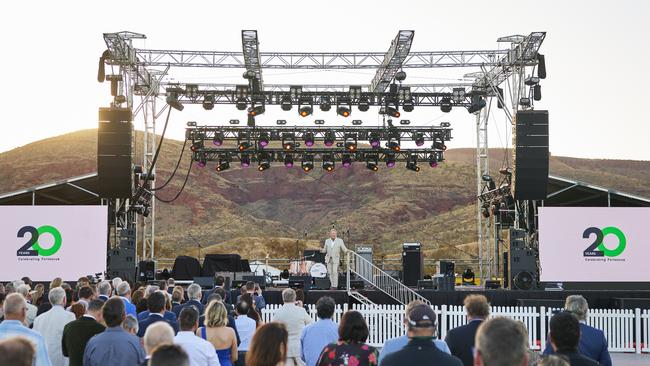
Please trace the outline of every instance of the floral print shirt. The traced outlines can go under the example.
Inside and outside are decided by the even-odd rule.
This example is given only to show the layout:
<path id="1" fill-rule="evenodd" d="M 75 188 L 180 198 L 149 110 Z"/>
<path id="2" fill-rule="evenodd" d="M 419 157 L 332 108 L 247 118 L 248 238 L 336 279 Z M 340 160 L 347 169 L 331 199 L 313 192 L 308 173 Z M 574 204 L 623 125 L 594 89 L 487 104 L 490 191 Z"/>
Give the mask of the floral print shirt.
<path id="1" fill-rule="evenodd" d="M 342 341 L 340 341 L 327 345 L 322 351 L 317 364 L 319 366 L 378 366 L 378 352 L 376 348 L 362 343 L 350 343 Z"/>

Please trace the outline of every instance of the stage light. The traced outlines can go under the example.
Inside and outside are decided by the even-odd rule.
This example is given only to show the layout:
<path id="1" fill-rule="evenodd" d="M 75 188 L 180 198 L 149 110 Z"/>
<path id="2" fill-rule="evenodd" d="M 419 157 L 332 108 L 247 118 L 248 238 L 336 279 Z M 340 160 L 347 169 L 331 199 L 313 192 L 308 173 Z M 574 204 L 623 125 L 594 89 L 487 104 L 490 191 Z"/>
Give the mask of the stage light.
<path id="1" fill-rule="evenodd" d="M 486 106 L 486 102 L 481 96 L 475 95 L 471 97 L 471 104 L 467 109 L 470 114 L 476 113 Z"/>
<path id="2" fill-rule="evenodd" d="M 437 140 L 439 141 L 434 141 L 432 147 L 437 150 L 444 151 L 448 148 L 447 147 L 444 143 L 444 142 Z"/>
<path id="3" fill-rule="evenodd" d="M 166 101 L 169 106 L 179 111 L 181 111 L 184 109 L 184 105 L 180 103 L 175 93 L 174 93 L 167 95 Z"/>
<path id="4" fill-rule="evenodd" d="M 412 99 L 406 99 L 408 100 L 404 100 L 402 109 L 406 112 L 412 112 L 414 109 L 414 104 Z"/>
<path id="5" fill-rule="evenodd" d="M 405 80 L 407 75 L 406 74 L 403 70 L 399 71 L 395 74 L 395 80 L 400 81 L 400 82 Z"/>
<path id="6" fill-rule="evenodd" d="M 440 107 L 441 111 L 445 113 L 449 113 L 452 109 L 452 103 L 451 98 L 447 97 L 443 98 L 442 98 L 440 102 Z"/>
<path id="7" fill-rule="evenodd" d="M 528 86 L 533 86 L 539 84 L 540 80 L 540 78 L 539 77 L 531 76 L 527 78 L 524 83 Z"/>
<path id="8" fill-rule="evenodd" d="M 313 156 L 308 154 L 305 154 L 301 163 L 301 166 L 304 172 L 310 172 L 314 167 Z"/>
<path id="9" fill-rule="evenodd" d="M 423 146 L 425 141 L 424 134 L 420 133 L 415 133 L 413 136 L 416 146 Z"/>
<path id="10" fill-rule="evenodd" d="M 394 167 L 396 163 L 395 155 L 393 154 L 386 154 L 384 159 L 387 167 L 390 168 Z"/>
<path id="11" fill-rule="evenodd" d="M 289 154 L 286 154 L 284 157 L 284 163 L 285 167 L 289 168 L 293 167 L 294 163 L 294 160 L 293 155 Z"/>
<path id="12" fill-rule="evenodd" d="M 240 163 L 241 167 L 246 168 L 250 166 L 250 156 L 247 154 L 242 154 L 240 159 Z"/>
<path id="13" fill-rule="evenodd" d="M 304 132 L 303 139 L 304 141 L 306 146 L 308 147 L 312 147 L 314 144 L 314 136 L 313 132 L 306 132 L 305 134 Z"/>
<path id="14" fill-rule="evenodd" d="M 221 131 L 217 132 L 216 132 L 214 137 L 213 140 L 213 144 L 216 146 L 223 146 L 224 136 L 223 132 L 219 132 Z"/>
<path id="15" fill-rule="evenodd" d="M 291 97 L 287 96 L 283 96 L 281 99 L 281 109 L 284 111 L 290 111 L 292 108 L 292 101 Z"/>
<path id="16" fill-rule="evenodd" d="M 373 157 L 375 158 L 369 158 L 367 159 L 366 168 L 372 171 L 378 171 L 379 167 L 378 166 L 378 161 L 377 157 Z"/>
<path id="17" fill-rule="evenodd" d="M 204 156 L 202 157 L 198 160 L 198 164 L 199 168 L 204 168 L 207 164 L 207 163 Z"/>
<path id="18" fill-rule="evenodd" d="M 203 142 L 201 141 L 197 141 L 191 144 L 190 149 L 193 153 L 194 152 L 202 148 L 203 148 Z"/>
<path id="19" fill-rule="evenodd" d="M 378 132 L 372 132 L 370 133 L 369 142 L 371 146 L 371 147 L 376 148 L 380 146 L 380 136 Z"/>
<path id="20" fill-rule="evenodd" d="M 246 110 L 247 106 L 247 102 L 245 98 L 238 98 L 236 101 L 236 108 L 239 110 Z"/>
<path id="21" fill-rule="evenodd" d="M 333 131 L 329 130 L 325 132 L 324 137 L 324 145 L 330 147 L 334 145 L 335 139 L 335 134 Z"/>
<path id="22" fill-rule="evenodd" d="M 357 147 L 357 143 L 356 138 L 350 137 L 346 137 L 344 144 L 345 148 L 348 150 L 352 152 L 356 151 Z"/>
<path id="23" fill-rule="evenodd" d="M 238 146 L 239 151 L 244 151 L 250 148 L 251 147 L 251 143 L 248 141 L 241 141 Z"/>
<path id="24" fill-rule="evenodd" d="M 255 107 L 251 106 L 248 110 L 248 115 L 254 117 L 263 114 L 265 111 L 265 107 L 264 105 L 260 105 Z"/>
<path id="25" fill-rule="evenodd" d="M 519 104 L 522 106 L 527 107 L 531 105 L 531 99 L 527 97 L 522 97 L 521 99 L 520 97 Z"/>
<path id="26" fill-rule="evenodd" d="M 337 107 L 337 114 L 342 116 L 345 117 L 349 117 L 351 113 L 351 112 L 350 108 L 342 106 L 338 106 L 340 107 Z"/>
<path id="27" fill-rule="evenodd" d="M 329 97 L 325 96 L 321 98 L 320 109 L 325 112 L 329 111 L 331 108 L 331 102 Z"/>
<path id="28" fill-rule="evenodd" d="M 386 114 L 394 118 L 399 118 L 400 116 L 400 112 L 395 108 L 389 106 L 385 106 L 387 107 L 384 107 L 384 114 Z"/>
<path id="29" fill-rule="evenodd" d="M 352 157 L 350 154 L 344 153 L 342 156 L 342 166 L 345 168 L 349 168 L 352 164 Z"/>
<path id="30" fill-rule="evenodd" d="M 387 143 L 387 147 L 392 150 L 398 152 L 399 152 L 401 148 L 400 145 L 399 141 L 395 139 L 390 139 Z"/>
<path id="31" fill-rule="evenodd" d="M 226 170 L 230 168 L 230 161 L 229 156 L 225 155 L 220 155 L 218 159 L 218 163 L 216 167 L 216 171 L 219 172 Z"/>
<path id="32" fill-rule="evenodd" d="M 429 166 L 432 168 L 434 168 L 438 166 L 438 160 L 437 155 L 433 154 L 430 154 L 429 159 Z"/>
<path id="33" fill-rule="evenodd" d="M 306 117 L 312 114 L 313 112 L 313 107 L 311 106 L 302 106 L 301 108 L 300 106 L 299 112 L 300 116 L 305 117 Z"/>
<path id="34" fill-rule="evenodd" d="M 295 135 L 292 133 L 284 133 L 282 136 L 282 141 L 283 149 L 288 151 L 292 150 L 295 150 L 296 146 L 295 139 Z"/>
<path id="35" fill-rule="evenodd" d="M 482 206 L 481 211 L 484 218 L 489 218 L 490 216 L 490 211 L 489 204 L 486 204 Z"/>
<path id="36" fill-rule="evenodd" d="M 214 107 L 214 95 L 210 94 L 208 94 L 204 96 L 204 99 L 202 105 L 205 110 L 212 110 Z"/>
<path id="37" fill-rule="evenodd" d="M 335 163 L 333 155 L 329 154 L 324 154 L 323 159 L 322 168 L 328 172 L 332 172 L 333 171 L 335 167 Z"/>
<path id="38" fill-rule="evenodd" d="M 260 153 L 258 156 L 258 163 L 259 161 L 258 167 L 258 171 L 262 171 L 266 170 L 270 168 L 270 159 L 267 153 Z"/>
<path id="39" fill-rule="evenodd" d="M 413 154 L 408 157 L 406 165 L 406 168 L 415 172 L 419 172 L 420 171 L 420 167 L 417 164 L 417 155 Z"/>
<path id="40" fill-rule="evenodd" d="M 362 112 L 368 112 L 370 103 L 368 97 L 363 97 L 359 99 L 358 106 L 358 110 Z"/>
<path id="41" fill-rule="evenodd" d="M 267 132 L 261 132 L 259 135 L 258 139 L 258 143 L 261 148 L 268 146 L 269 142 L 269 136 Z"/>
<path id="42" fill-rule="evenodd" d="M 533 99 L 536 101 L 540 101 L 542 97 L 541 92 L 541 85 L 538 84 L 533 87 Z"/>

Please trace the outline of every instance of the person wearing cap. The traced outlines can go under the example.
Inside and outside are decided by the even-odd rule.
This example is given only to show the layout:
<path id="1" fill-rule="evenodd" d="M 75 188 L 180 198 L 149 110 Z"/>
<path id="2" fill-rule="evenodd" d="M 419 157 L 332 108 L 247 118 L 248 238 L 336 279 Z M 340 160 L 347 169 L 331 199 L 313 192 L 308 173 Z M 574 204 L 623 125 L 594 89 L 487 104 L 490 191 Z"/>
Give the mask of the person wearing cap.
<path id="1" fill-rule="evenodd" d="M 416 305 L 409 313 L 407 326 L 409 342 L 404 348 L 396 352 L 389 354 L 381 361 L 380 366 L 419 365 L 429 364 L 439 366 L 463 366 L 462 362 L 459 359 L 440 350 L 433 342 L 437 327 L 436 322 L 436 315 L 429 305 Z"/>

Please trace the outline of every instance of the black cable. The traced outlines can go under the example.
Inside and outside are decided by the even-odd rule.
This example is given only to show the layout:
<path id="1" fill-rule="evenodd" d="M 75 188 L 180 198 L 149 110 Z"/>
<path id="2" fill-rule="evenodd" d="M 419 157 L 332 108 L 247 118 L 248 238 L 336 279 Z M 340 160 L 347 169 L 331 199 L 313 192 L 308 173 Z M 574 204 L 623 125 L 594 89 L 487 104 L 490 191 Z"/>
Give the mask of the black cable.
<path id="1" fill-rule="evenodd" d="M 158 187 L 152 188 L 151 191 L 154 191 L 159 190 L 167 186 L 169 183 L 174 177 L 180 165 L 185 149 L 188 140 L 184 140 L 184 141 L 180 155 L 178 159 L 175 167 L 171 175 L 164 184 Z"/>
<path id="2" fill-rule="evenodd" d="M 185 187 L 190 175 L 191 169 L 193 165 L 193 160 L 191 160 L 188 169 L 185 179 L 178 193 L 173 198 L 169 200 L 161 198 L 157 195 L 154 192 L 154 197 L 160 201 L 166 203 L 171 203 L 178 199 L 184 190 Z"/>

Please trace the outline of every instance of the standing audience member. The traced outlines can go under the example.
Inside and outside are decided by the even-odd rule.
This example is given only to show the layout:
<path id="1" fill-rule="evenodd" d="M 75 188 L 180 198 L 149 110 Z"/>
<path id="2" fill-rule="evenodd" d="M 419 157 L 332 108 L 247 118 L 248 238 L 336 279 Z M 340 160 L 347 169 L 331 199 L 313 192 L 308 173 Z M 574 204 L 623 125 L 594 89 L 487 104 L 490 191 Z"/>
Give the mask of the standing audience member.
<path id="1" fill-rule="evenodd" d="M 34 363 L 35 354 L 36 350 L 33 344 L 29 339 L 22 337 L 13 337 L 0 341 L 0 365 L 23 366 L 32 366 Z"/>
<path id="2" fill-rule="evenodd" d="M 165 317 L 165 311 L 166 295 L 161 291 L 156 291 L 148 297 L 147 302 L 149 313 L 147 318 L 139 322 L 139 327 L 138 336 L 143 337 L 148 327 L 154 323 L 163 321 L 169 324 L 176 333 L 178 329 L 176 321 L 171 321 Z"/>
<path id="3" fill-rule="evenodd" d="M 241 341 L 234 317 L 230 315 L 230 313 L 228 310 L 228 304 L 224 303 L 220 295 L 216 293 L 214 293 L 208 296 L 208 304 L 214 301 L 218 301 L 222 303 L 226 309 L 228 316 L 227 314 L 228 327 L 232 328 L 236 335 L 237 342 L 237 346 L 240 346 Z M 205 318 L 206 317 L 205 313 L 199 317 L 199 327 L 203 327 L 205 324 Z"/>
<path id="4" fill-rule="evenodd" d="M 586 324 L 587 317 L 589 308 L 587 300 L 581 295 L 571 295 L 566 298 L 565 305 L 565 310 L 575 315 L 578 319 L 580 323 L 580 339 L 578 348 L 580 353 L 599 362 L 601 366 L 612 366 L 611 357 L 608 350 L 608 343 L 603 331 L 590 326 Z M 547 342 L 544 354 L 552 354 L 553 352 L 550 342 Z"/>
<path id="5" fill-rule="evenodd" d="M 172 308 L 172 312 L 180 314 L 180 312 L 184 296 L 184 293 L 182 289 L 181 290 L 175 289 L 172 293 Z"/>
<path id="6" fill-rule="evenodd" d="M 474 366 L 527 366 L 529 362 L 529 352 L 527 331 L 521 322 L 503 317 L 499 317 L 483 322 L 476 333 L 474 357 Z"/>
<path id="7" fill-rule="evenodd" d="M 245 358 L 246 354 L 249 349 L 250 343 L 257 327 L 257 322 L 248 316 L 251 304 L 249 303 L 242 297 L 236 307 L 235 312 L 235 321 L 240 337 L 241 342 L 238 347 L 238 359 L 236 365 L 245 366 Z"/>
<path id="8" fill-rule="evenodd" d="M 437 329 L 436 321 L 437 317 L 431 307 L 425 304 L 421 304 L 414 307 L 409 311 L 407 321 L 407 328 L 409 341 L 407 345 L 400 350 L 389 354 L 381 361 L 381 365 L 392 366 L 405 365 L 416 365 L 431 364 L 439 366 L 462 366 L 462 362 L 457 358 L 442 351 L 433 342 Z"/>
<path id="9" fill-rule="evenodd" d="M 190 306 L 195 306 L 199 313 L 199 314 L 203 314 L 204 310 L 204 306 L 201 302 L 202 291 L 200 285 L 194 283 L 187 287 L 187 292 L 189 300 L 184 304 L 180 307 L 176 308 L 178 312 L 175 313 L 177 317 L 180 313 L 181 309 Z"/>
<path id="10" fill-rule="evenodd" d="M 174 278 L 169 278 L 167 281 L 167 290 L 169 294 L 172 294 L 174 289 L 175 289 L 175 282 Z"/>
<path id="11" fill-rule="evenodd" d="M 305 362 L 307 366 L 315 366 L 324 347 L 331 343 L 335 343 L 338 339 L 338 325 L 332 320 L 335 310 L 336 305 L 334 300 L 328 296 L 324 296 L 319 299 L 316 304 L 316 308 L 318 320 L 314 323 L 305 326 L 300 336 L 301 346 L 301 359 Z"/>
<path id="12" fill-rule="evenodd" d="M 408 333 L 408 324 L 409 314 L 411 310 L 417 306 L 426 304 L 422 301 L 418 300 L 414 300 L 407 304 L 405 311 L 404 324 L 407 329 L 407 334 L 402 336 L 393 338 L 386 340 L 383 346 L 378 360 L 381 365 L 382 361 L 387 355 L 400 350 L 404 348 L 409 342 L 410 335 Z M 443 352 L 449 354 L 451 353 L 447 345 L 444 341 L 437 339 L 436 340 L 434 336 L 433 342 L 436 346 L 439 349 Z"/>
<path id="13" fill-rule="evenodd" d="M 103 280 L 105 281 L 101 281 L 98 285 L 98 294 L 99 292 L 98 299 L 99 299 L 105 302 L 106 301 L 110 298 L 112 289 L 109 281 Z"/>
<path id="14" fill-rule="evenodd" d="M 118 286 L 123 282 L 121 278 L 120 277 L 116 277 L 111 280 L 114 295 L 118 295 L 117 290 Z"/>
<path id="15" fill-rule="evenodd" d="M 81 303 L 84 307 L 86 310 L 88 307 L 88 305 L 90 301 L 94 299 L 95 296 L 94 291 L 90 286 L 85 285 L 85 286 L 80 287 L 78 291 L 78 299 L 77 303 Z"/>
<path id="16" fill-rule="evenodd" d="M 86 312 L 86 309 L 82 303 L 75 303 L 66 310 L 70 312 L 75 315 L 75 320 L 77 320 L 83 316 Z"/>
<path id="17" fill-rule="evenodd" d="M 193 307 L 186 307 L 180 313 L 179 320 L 180 330 L 174 339 L 174 344 L 181 346 L 188 355 L 191 366 L 219 366 L 220 364 L 215 349 L 211 343 L 195 335 L 195 333 L 198 328 L 198 321 L 199 315 L 197 310 Z"/>
<path id="18" fill-rule="evenodd" d="M 473 366 L 473 349 L 475 340 L 475 336 L 479 327 L 487 318 L 490 312 L 490 305 L 484 295 L 471 294 L 464 298 L 464 305 L 467 315 L 468 324 L 449 330 L 445 338 L 445 340 L 452 354 L 457 357 L 462 361 L 464 366 Z"/>
<path id="19" fill-rule="evenodd" d="M 230 303 L 230 299 L 227 295 L 227 291 L 225 281 L 226 283 L 225 277 L 221 275 L 215 273 L 214 284 L 214 288 L 203 296 L 205 306 L 209 303 L 208 297 L 213 294 L 215 294 L 217 289 L 222 289 L 224 294 L 220 294 L 225 304 Z"/>
<path id="20" fill-rule="evenodd" d="M 578 348 L 580 337 L 580 324 L 578 318 L 570 312 L 564 311 L 554 314 L 549 323 L 549 334 L 550 342 L 555 353 L 568 357 L 571 366 L 595 366 L 599 365 L 597 361 L 587 357 L 579 352 Z"/>
<path id="21" fill-rule="evenodd" d="M 53 366 L 64 366 L 68 364 L 67 359 L 63 354 L 62 349 L 62 342 L 63 330 L 66 325 L 76 319 L 74 314 L 65 310 L 66 298 L 65 292 L 60 286 L 50 290 L 48 297 L 49 301 L 53 306 L 50 310 L 36 317 L 33 325 L 33 329 L 41 334 L 45 338 L 50 360 Z"/>
<path id="22" fill-rule="evenodd" d="M 102 309 L 104 302 L 100 300 L 91 300 L 88 305 L 87 313 L 82 316 L 78 319 L 69 323 L 64 327 L 62 339 L 62 351 L 64 356 L 69 357 L 69 366 L 82 366 L 84 351 L 87 343 L 93 336 L 102 332 L 105 330 L 105 326 L 101 324 L 102 320 Z"/>
<path id="23" fill-rule="evenodd" d="M 147 300 L 145 297 L 145 293 L 144 289 L 141 288 L 132 293 L 132 303 L 136 305 L 136 311 L 139 317 L 143 312 L 147 311 Z"/>
<path id="24" fill-rule="evenodd" d="M 137 318 L 130 314 L 125 317 L 126 318 L 122 321 L 121 326 L 126 332 L 135 336 L 137 336 L 137 334 L 139 330 L 139 323 L 137 319 Z"/>
<path id="25" fill-rule="evenodd" d="M 31 293 L 32 304 L 38 307 L 41 305 L 44 300 L 43 293 L 44 295 L 45 289 L 44 285 L 39 283 L 39 284 L 35 285 L 34 289 Z"/>
<path id="26" fill-rule="evenodd" d="M 50 366 L 51 362 L 49 357 L 45 339 L 37 331 L 27 328 L 24 324 L 26 318 L 27 310 L 26 302 L 23 296 L 18 293 L 12 293 L 7 296 L 3 304 L 4 320 L 0 324 L 0 340 L 18 336 L 25 337 L 35 344 L 36 348 L 36 357 L 34 366 Z"/>
<path id="27" fill-rule="evenodd" d="M 208 305 L 205 311 L 205 326 L 198 329 L 196 334 L 202 338 L 210 342 L 213 346 L 217 354 L 221 366 L 232 366 L 237 359 L 238 355 L 237 346 L 237 337 L 234 330 L 227 326 L 228 322 L 228 318 L 225 307 L 221 301 L 211 301 Z"/>
<path id="28" fill-rule="evenodd" d="M 244 294 L 245 293 L 251 294 L 255 302 L 256 309 L 260 310 L 260 311 L 265 308 L 266 304 L 261 292 L 261 288 L 260 290 L 256 291 L 256 285 L 253 281 L 248 281 L 242 289 Z M 239 301 L 239 297 L 238 295 L 237 302 Z"/>
<path id="29" fill-rule="evenodd" d="M 249 304 L 247 316 L 252 319 L 256 322 L 256 327 L 258 327 L 262 325 L 262 318 L 258 311 L 255 308 L 255 303 L 253 300 L 252 296 L 249 294 L 243 294 L 240 298 L 240 302 L 245 302 Z"/>
<path id="30" fill-rule="evenodd" d="M 102 317 L 107 327 L 105 331 L 92 337 L 88 342 L 85 349 L 83 361 L 83 366 L 103 366 L 107 365 L 116 366 L 130 366 L 139 365 L 145 361 L 145 354 L 137 337 L 126 332 L 121 325 L 126 316 L 124 302 L 121 298 L 115 297 L 105 302 L 102 311 Z"/>
<path id="31" fill-rule="evenodd" d="M 246 366 L 283 366 L 284 362 L 287 357 L 288 347 L 288 332 L 284 323 L 272 322 L 263 325 L 257 329 L 255 334 L 252 339 L 250 347 L 246 357 Z"/>
<path id="32" fill-rule="evenodd" d="M 187 353 L 180 347 L 176 345 L 165 344 L 156 348 L 153 353 L 149 362 L 148 366 L 190 366 L 190 360 Z"/>
<path id="33" fill-rule="evenodd" d="M 37 306 L 33 305 L 31 302 L 32 300 L 30 294 L 30 288 L 28 284 L 24 284 L 16 287 L 16 292 L 22 294 L 25 299 L 27 303 L 28 313 L 27 311 L 26 326 L 32 326 L 38 310 Z"/>
<path id="34" fill-rule="evenodd" d="M 174 341 L 174 331 L 169 324 L 162 322 L 158 322 L 148 327 L 143 338 L 143 342 L 146 354 L 146 360 L 150 360 L 151 356 L 156 348 L 163 345 L 173 345 Z M 143 366 L 147 366 L 148 362 L 146 361 L 141 364 Z"/>
<path id="35" fill-rule="evenodd" d="M 120 282 L 117 288 L 117 295 L 123 300 L 125 307 L 126 314 L 130 314 L 136 316 L 137 316 L 136 309 L 135 305 L 131 301 L 131 292 L 130 285 L 126 282 Z M 114 283 L 115 285 L 115 280 Z"/>
<path id="36" fill-rule="evenodd" d="M 362 315 L 356 311 L 348 311 L 343 315 L 338 329 L 339 335 L 339 342 L 327 345 L 321 352 L 317 365 L 321 366 L 354 364 L 360 366 L 377 366 L 378 352 L 374 347 L 365 344 L 369 334 L 368 327 Z"/>
<path id="37" fill-rule="evenodd" d="M 5 300 L 6 294 L 2 292 L 0 292 L 0 324 L 3 320 L 4 322 L 4 314 L 3 305 Z"/>
<path id="38" fill-rule="evenodd" d="M 295 365 L 300 366 L 304 364 L 301 358 L 301 349 L 300 338 L 303 328 L 314 321 L 311 318 L 302 307 L 298 307 L 295 303 L 296 299 L 296 294 L 294 290 L 289 288 L 284 290 L 282 294 L 284 305 L 274 313 L 273 321 L 284 323 L 289 334 L 289 341 L 287 355 L 285 366 L 291 366 Z"/>

